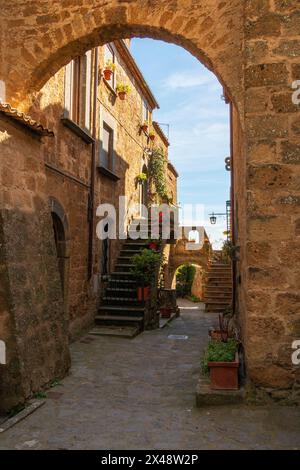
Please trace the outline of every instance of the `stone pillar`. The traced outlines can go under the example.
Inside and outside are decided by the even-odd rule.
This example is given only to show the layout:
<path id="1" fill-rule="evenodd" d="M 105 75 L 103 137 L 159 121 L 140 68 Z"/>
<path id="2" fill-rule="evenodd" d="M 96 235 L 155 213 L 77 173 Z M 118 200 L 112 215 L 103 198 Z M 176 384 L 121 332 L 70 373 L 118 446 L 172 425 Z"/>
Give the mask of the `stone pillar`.
<path id="1" fill-rule="evenodd" d="M 38 137 L 18 125 L 1 118 L 0 123 L 0 189 L 0 278 L 1 282 L 0 297 L 0 339 L 6 340 L 7 352 L 7 365 L 0 365 L 0 408 L 7 410 L 31 395 L 55 378 L 64 376 L 68 370 L 70 363 L 67 332 L 51 217 L 46 190 L 46 180 L 43 162 L 41 158 L 41 143 Z"/>
<path id="2" fill-rule="evenodd" d="M 243 273 L 241 281 L 246 288 L 244 330 L 248 376 L 255 385 L 262 387 L 275 398 L 294 397 L 297 401 L 297 382 L 299 387 L 299 369 L 291 364 L 292 341 L 300 338 L 300 270 L 300 235 L 299 231 L 300 211 L 300 107 L 292 103 L 292 82 L 300 77 L 299 59 L 300 53 L 299 26 L 299 1 L 265 0 L 246 0 L 245 5 L 246 18 L 245 31 L 245 92 L 246 182 L 246 202 L 247 226 L 245 243 L 240 254 L 246 257 L 247 270 Z"/>

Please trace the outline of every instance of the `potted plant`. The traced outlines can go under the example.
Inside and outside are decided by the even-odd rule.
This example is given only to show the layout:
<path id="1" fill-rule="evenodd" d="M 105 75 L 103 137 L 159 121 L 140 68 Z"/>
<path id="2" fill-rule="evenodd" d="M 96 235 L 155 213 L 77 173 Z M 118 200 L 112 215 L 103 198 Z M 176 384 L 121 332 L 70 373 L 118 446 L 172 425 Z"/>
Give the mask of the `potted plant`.
<path id="1" fill-rule="evenodd" d="M 238 340 L 232 338 L 225 342 L 211 340 L 205 353 L 202 364 L 202 368 L 203 372 L 208 373 L 209 371 L 210 379 L 210 385 L 211 389 L 220 390 L 237 390 L 239 386 L 238 381 L 238 370 L 239 366 L 238 347 Z"/>
<path id="2" fill-rule="evenodd" d="M 138 184 L 143 184 L 146 180 L 147 182 L 148 177 L 147 174 L 142 172 L 143 173 L 138 174 L 136 178 L 136 180 Z"/>
<path id="3" fill-rule="evenodd" d="M 110 81 L 113 74 L 116 69 L 116 64 L 114 64 L 111 60 L 107 60 L 106 64 L 105 65 L 105 69 L 104 67 L 103 74 L 104 78 L 106 81 Z"/>
<path id="4" fill-rule="evenodd" d="M 131 89 L 129 85 L 119 83 L 116 88 L 116 90 L 120 99 L 121 100 L 125 100 L 127 95 L 130 93 Z"/>
<path id="5" fill-rule="evenodd" d="M 148 125 L 148 121 L 144 121 L 141 126 L 141 130 L 146 133 L 148 129 L 149 123 Z"/>
<path id="6" fill-rule="evenodd" d="M 154 131 L 150 131 L 149 134 L 149 139 L 152 141 L 154 141 L 156 137 L 156 135 Z"/>
<path id="7" fill-rule="evenodd" d="M 149 288 L 153 280 L 156 267 L 160 263 L 161 259 L 161 254 L 148 249 L 144 249 L 133 257 L 133 264 L 131 270 L 135 277 L 137 284 L 137 293 L 139 301 L 146 301 L 149 296 Z"/>
<path id="8" fill-rule="evenodd" d="M 158 251 L 161 245 L 161 240 L 159 239 L 150 239 L 148 245 L 148 249 L 152 250 L 153 251 Z"/>
<path id="9" fill-rule="evenodd" d="M 226 342 L 228 340 L 229 336 L 228 326 L 229 322 L 227 317 L 226 319 L 221 313 L 219 316 L 219 329 L 213 329 L 208 332 L 210 336 L 213 340 L 222 341 Z"/>

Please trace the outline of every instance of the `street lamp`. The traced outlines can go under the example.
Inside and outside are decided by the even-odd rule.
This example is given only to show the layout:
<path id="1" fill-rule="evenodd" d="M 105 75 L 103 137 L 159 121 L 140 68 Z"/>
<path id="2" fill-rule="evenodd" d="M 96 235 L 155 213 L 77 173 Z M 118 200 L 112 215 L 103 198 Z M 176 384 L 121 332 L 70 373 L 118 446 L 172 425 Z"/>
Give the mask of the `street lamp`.
<path id="1" fill-rule="evenodd" d="M 217 219 L 217 218 L 214 213 L 212 214 L 211 214 L 210 218 L 210 222 L 212 225 L 216 225 Z"/>

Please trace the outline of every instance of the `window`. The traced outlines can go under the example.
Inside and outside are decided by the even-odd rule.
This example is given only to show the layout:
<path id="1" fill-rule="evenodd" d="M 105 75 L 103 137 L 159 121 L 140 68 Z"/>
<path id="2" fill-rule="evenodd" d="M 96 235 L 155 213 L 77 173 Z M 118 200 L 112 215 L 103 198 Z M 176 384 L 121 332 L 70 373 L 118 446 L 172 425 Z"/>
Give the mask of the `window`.
<path id="1" fill-rule="evenodd" d="M 80 127 L 89 131 L 91 122 L 90 113 L 91 115 L 91 76 L 92 78 L 91 69 L 91 51 L 89 51 L 84 55 L 76 58 L 67 65 L 65 69 L 65 117 L 67 117 Z"/>
<path id="2" fill-rule="evenodd" d="M 104 46 L 104 67 L 108 61 L 115 63 L 115 54 L 112 46 L 108 44 Z M 113 73 L 110 80 L 107 81 L 112 88 L 115 89 L 115 72 L 113 72 Z"/>
<path id="3" fill-rule="evenodd" d="M 149 109 L 147 103 L 143 98 L 142 101 L 142 123 L 147 122 L 149 122 L 150 112 L 149 114 Z"/>
<path id="4" fill-rule="evenodd" d="M 114 133 L 112 128 L 108 126 L 105 122 L 103 122 L 102 133 L 102 142 L 100 154 L 100 165 L 111 171 L 115 170 L 114 169 Z"/>

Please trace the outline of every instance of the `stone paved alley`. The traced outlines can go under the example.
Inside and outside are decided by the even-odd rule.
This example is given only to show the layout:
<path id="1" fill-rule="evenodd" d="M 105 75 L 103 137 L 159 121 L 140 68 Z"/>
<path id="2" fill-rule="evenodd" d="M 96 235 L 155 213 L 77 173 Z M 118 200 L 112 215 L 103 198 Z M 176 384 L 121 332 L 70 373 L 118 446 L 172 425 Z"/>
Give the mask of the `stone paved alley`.
<path id="1" fill-rule="evenodd" d="M 44 406 L 0 436 L 0 449 L 186 449 L 274 449 L 300 448 L 300 409 L 291 407 L 278 407 L 274 408 L 239 406 L 196 409 L 195 404 L 195 389 L 200 370 L 200 355 L 208 339 L 207 331 L 213 320 L 213 316 L 195 308 L 192 303 L 181 310 L 181 316 L 162 330 L 148 331 L 133 339 L 86 336 L 72 346 L 73 365 L 70 375 L 59 385 L 51 390 Z M 170 334 L 188 335 L 188 340 L 168 339 Z"/>

